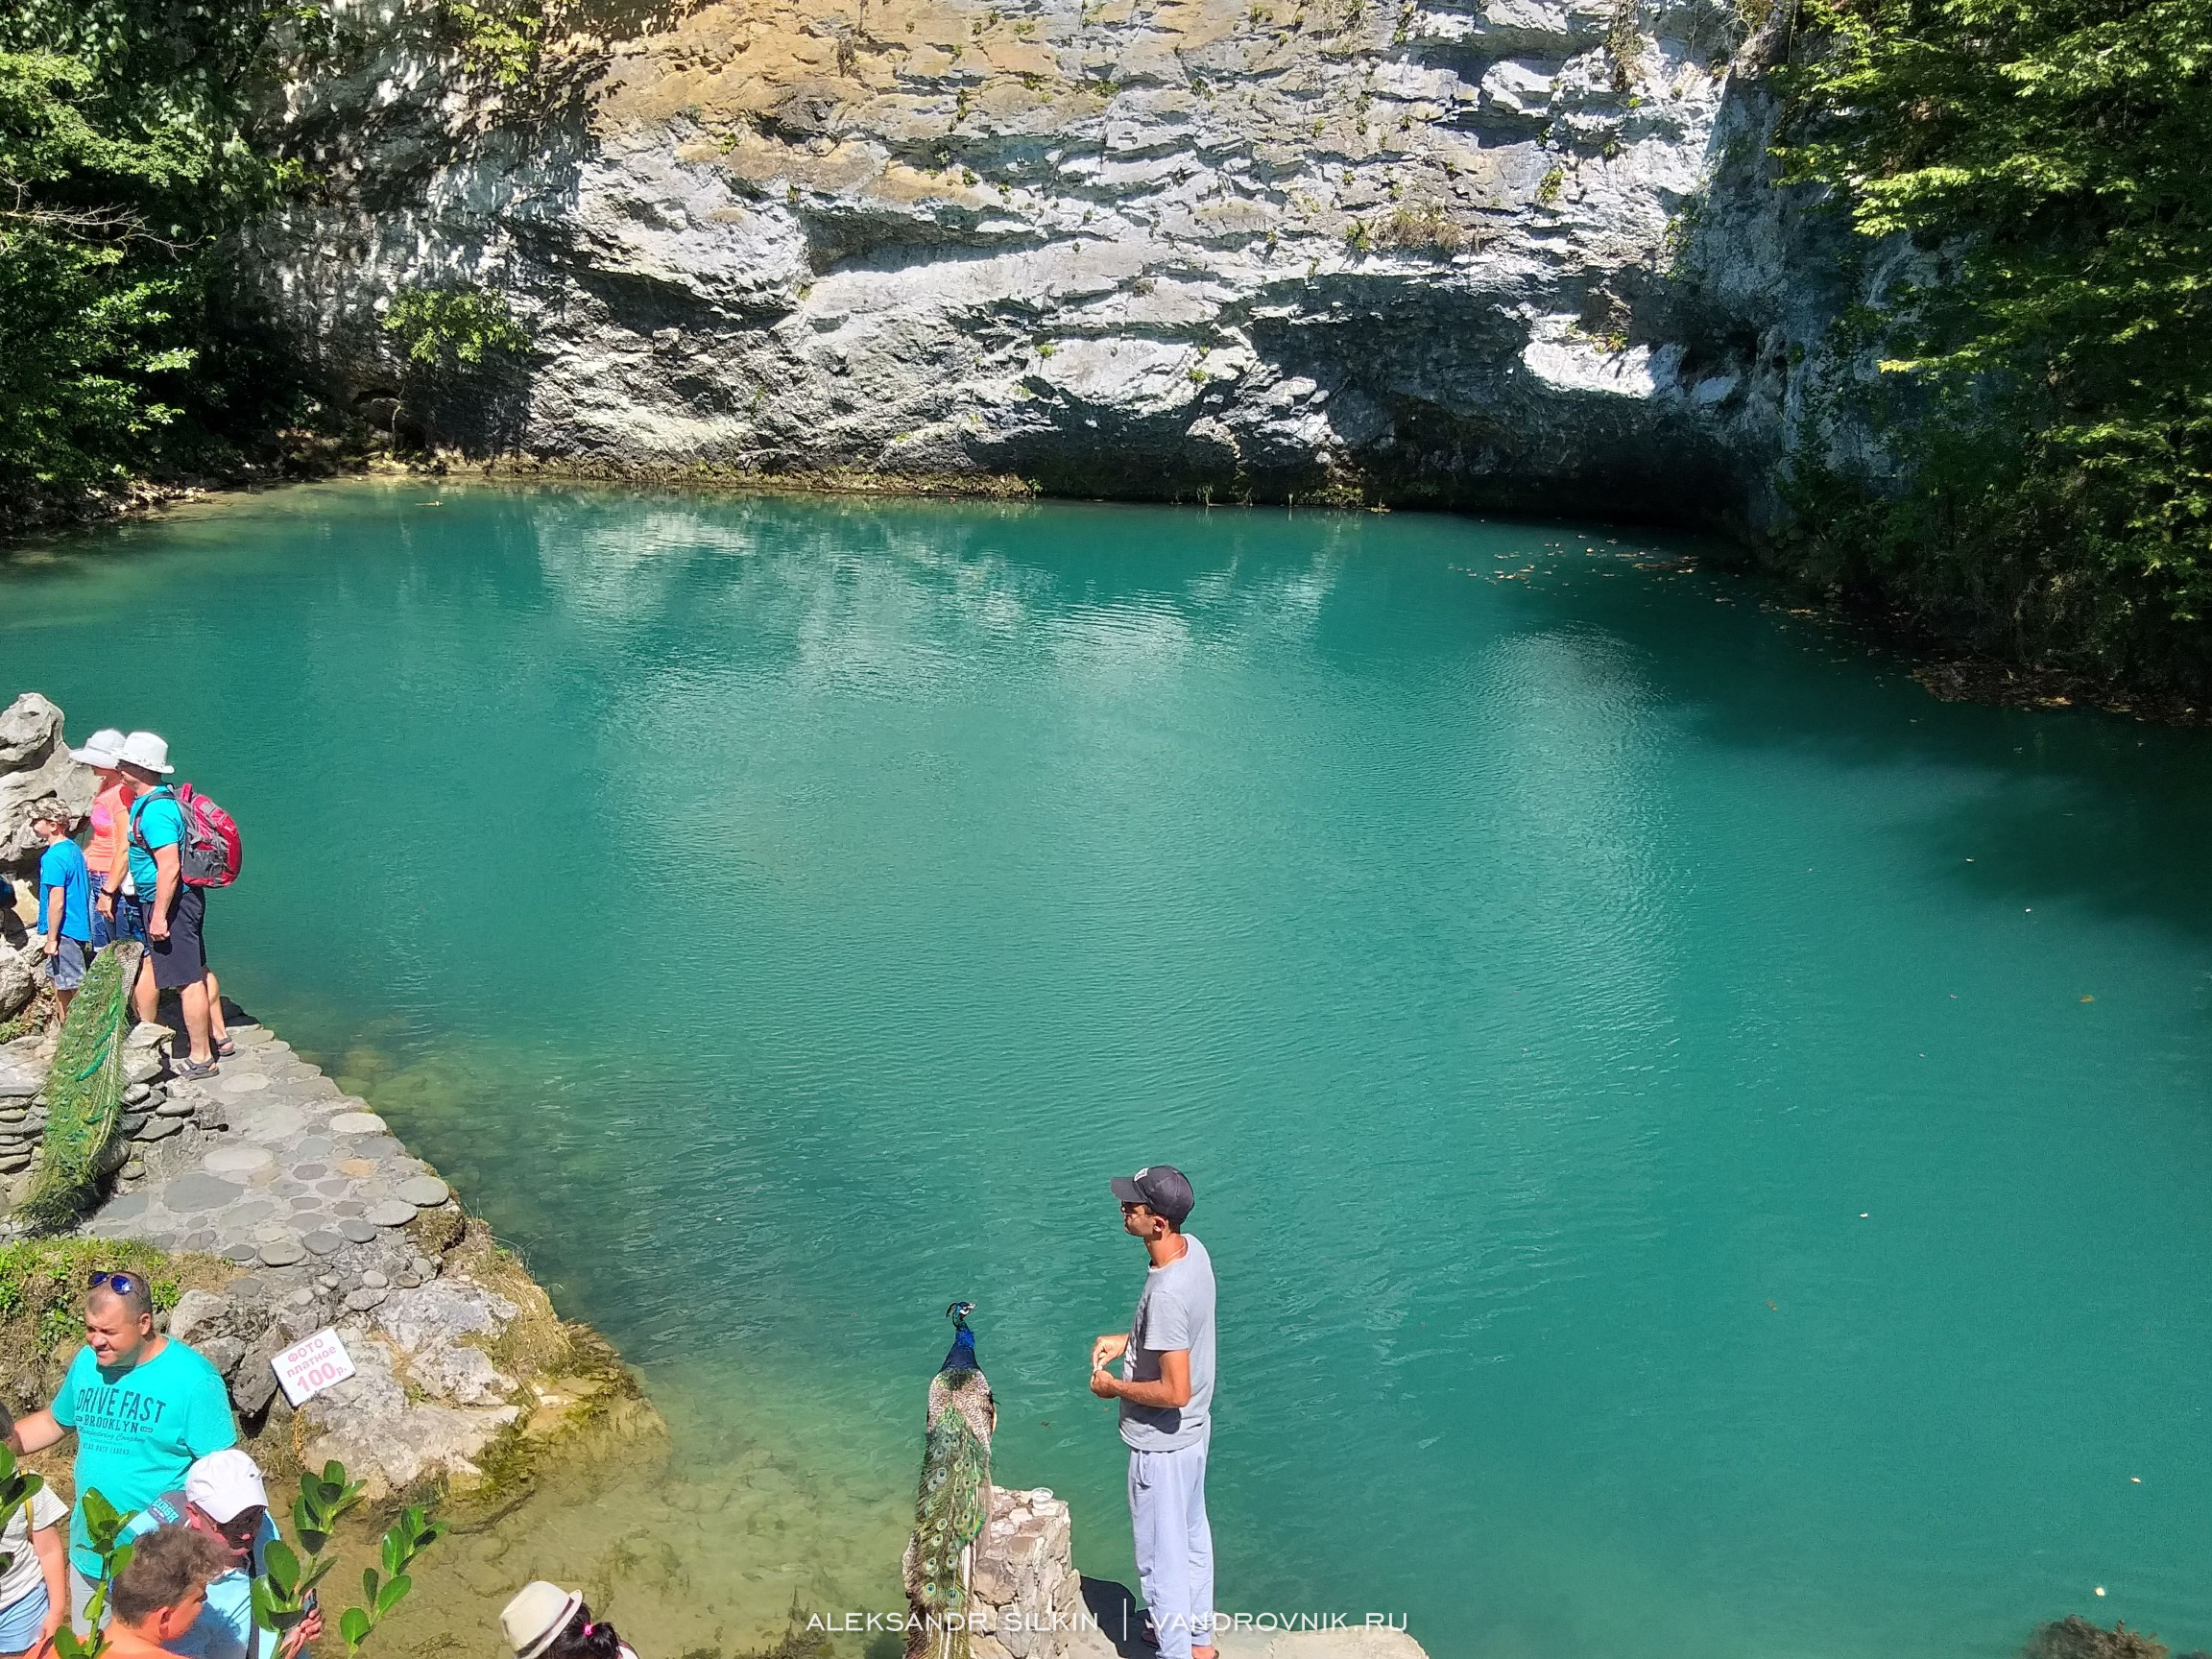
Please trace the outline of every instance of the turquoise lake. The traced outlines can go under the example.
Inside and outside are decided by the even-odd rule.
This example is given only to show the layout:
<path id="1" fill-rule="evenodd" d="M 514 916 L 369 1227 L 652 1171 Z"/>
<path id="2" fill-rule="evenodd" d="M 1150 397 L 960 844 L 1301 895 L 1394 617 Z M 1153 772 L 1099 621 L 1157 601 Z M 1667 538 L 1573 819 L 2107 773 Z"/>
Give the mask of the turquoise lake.
<path id="1" fill-rule="evenodd" d="M 946 1302 L 969 1297 L 1000 1411 L 998 1479 L 1069 1496 L 1084 1570 L 1131 1582 L 1118 1441 L 1084 1384 L 1089 1338 L 1123 1324 L 1142 1273 L 1104 1184 L 1147 1161 L 1185 1167 L 1222 1283 L 1212 1498 L 1224 1609 L 1400 1617 L 1438 1659 L 1993 1659 L 2069 1611 L 2212 1647 L 2212 734 L 1933 701 L 1892 663 L 1638 533 L 1430 517 L 689 496 L 401 482 L 290 489 L 0 561 L 0 662 L 66 708 L 71 732 L 150 726 L 246 829 L 245 877 L 210 906 L 209 948 L 228 992 L 361 1090 L 645 1377 L 672 1430 L 558 1507 L 453 1544 L 445 1634 L 492 1654 L 497 1595 L 539 1572 L 582 1580 L 649 1659 L 757 1642 L 789 1608 L 889 1611 Z"/>

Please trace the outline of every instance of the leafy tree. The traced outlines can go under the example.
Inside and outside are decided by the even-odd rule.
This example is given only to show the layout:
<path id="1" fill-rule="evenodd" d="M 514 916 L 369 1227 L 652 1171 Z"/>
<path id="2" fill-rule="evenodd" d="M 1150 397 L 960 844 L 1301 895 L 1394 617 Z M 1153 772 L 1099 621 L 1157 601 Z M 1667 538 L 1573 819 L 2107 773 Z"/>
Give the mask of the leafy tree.
<path id="1" fill-rule="evenodd" d="M 263 423 L 285 387 L 251 350 L 252 322 L 238 313 L 224 239 L 299 176 L 251 135 L 252 108 L 276 84 L 281 58 L 306 59 L 326 34 L 315 10 L 227 0 L 14 0 L 0 9 L 0 518 L 68 499 L 138 471 L 192 467 L 218 457 L 230 437 Z"/>
<path id="2" fill-rule="evenodd" d="M 530 348 L 530 335 L 515 318 L 504 297 L 467 283 L 439 286 L 403 285 L 394 295 L 382 325 L 402 349 L 402 398 L 435 404 L 441 396 L 472 384 L 481 394 L 485 377 Z M 398 408 L 392 418 L 397 432 Z"/>
<path id="3" fill-rule="evenodd" d="M 1826 572 L 1942 614 L 1987 645 L 2104 675 L 2128 675 L 2203 689 L 2212 677 L 2212 0 L 1803 0 L 1812 49 L 1785 80 L 1795 100 L 1780 147 L 1787 180 L 1828 186 L 1864 236 L 1908 244 L 1910 276 L 1839 325 L 1832 344 L 1839 358 L 1880 361 L 1843 395 L 1848 412 L 1870 422 L 1895 471 L 1871 489 L 1810 460 L 1797 472 L 1808 550 Z"/>

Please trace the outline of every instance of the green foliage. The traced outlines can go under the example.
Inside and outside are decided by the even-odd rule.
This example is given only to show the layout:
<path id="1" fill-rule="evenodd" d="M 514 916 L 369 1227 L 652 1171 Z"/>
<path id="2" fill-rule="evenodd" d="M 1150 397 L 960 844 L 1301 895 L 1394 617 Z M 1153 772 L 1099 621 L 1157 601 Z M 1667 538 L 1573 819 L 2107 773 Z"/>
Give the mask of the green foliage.
<path id="1" fill-rule="evenodd" d="M 43 1331 L 48 1316 L 58 1311 L 73 1326 L 81 1319 L 83 1300 L 93 1273 L 125 1270 L 146 1277 L 156 1310 L 173 1309 L 181 1294 L 181 1286 L 166 1256 L 152 1246 L 133 1241 L 70 1237 L 58 1238 L 22 1240 L 0 1247 L 0 1319 L 36 1318 Z"/>
<path id="2" fill-rule="evenodd" d="M 306 1558 L 278 1539 L 263 1551 L 263 1574 L 254 1579 L 250 1592 L 255 1624 L 281 1637 L 308 1616 L 308 1599 L 336 1563 L 324 1555 L 341 1519 L 361 1502 L 363 1486 L 348 1479 L 344 1465 L 332 1460 L 319 1472 L 303 1472 L 293 1512 L 294 1535 Z M 351 1659 L 381 1621 L 409 1594 L 413 1582 L 408 1570 L 418 1555 L 443 1533 L 445 1525 L 432 1520 L 425 1506 L 408 1506 L 380 1541 L 380 1567 L 363 1570 L 364 1602 L 341 1611 L 335 1623 Z"/>
<path id="3" fill-rule="evenodd" d="M 1897 470 L 1872 489 L 1808 461 L 1796 473 L 1807 554 L 1826 573 L 1946 614 L 1987 646 L 2057 660 L 2085 670 L 2202 687 L 2212 677 L 2205 620 L 2212 600 L 2212 0 L 1806 0 L 1805 20 L 1823 44 L 1786 79 L 1796 104 L 1780 144 L 1787 179 L 1835 190 L 1863 236 L 1909 241 L 1918 261 L 1874 309 L 1846 318 L 1830 344 L 1839 358 L 1880 361 L 1843 395 L 1846 413 L 1871 423 Z"/>
<path id="4" fill-rule="evenodd" d="M 97 1488 L 87 1488 L 81 1494 L 82 1509 L 89 1544 L 101 1562 L 93 1592 L 86 1603 L 85 1617 L 92 1633 L 87 1639 L 76 1636 L 67 1621 L 57 1630 L 53 1644 L 60 1659 L 97 1659 L 110 1646 L 103 1626 L 114 1579 L 128 1565 L 134 1547 L 123 1541 L 123 1531 L 136 1512 L 117 1510 Z"/>
<path id="5" fill-rule="evenodd" d="M 176 6 L 165 0 L 16 0 L 0 10 L 0 517 L 70 501 L 141 472 L 193 467 L 222 449 L 242 421 L 257 421 L 282 378 L 265 363 L 244 364 L 226 340 L 235 325 L 221 240 L 299 176 L 249 137 L 248 111 L 274 87 L 278 40 L 301 51 L 321 36 L 318 13 L 292 5 L 226 4 Z"/>
<path id="6" fill-rule="evenodd" d="M 70 1226 L 84 1210 L 99 1179 L 99 1162 L 113 1134 L 124 1088 L 124 1040 L 133 1022 L 128 994 L 131 970 L 136 970 L 139 952 L 126 943 L 99 952 L 88 969 L 63 1024 L 47 1083 L 49 1117 L 31 1188 L 19 1211 L 36 1231 L 55 1232 Z"/>
<path id="7" fill-rule="evenodd" d="M 449 34 L 455 39 L 469 67 L 507 91 L 519 90 L 535 79 L 550 20 L 545 0 L 493 0 L 484 5 L 469 4 L 468 0 L 445 0 L 439 11 Z"/>
<path id="8" fill-rule="evenodd" d="M 411 364 L 450 372 L 482 367 L 490 359 L 523 352 L 531 343 L 525 329 L 514 319 L 504 298 L 464 283 L 440 287 L 402 286 L 394 296 L 383 325 L 397 337 Z"/>

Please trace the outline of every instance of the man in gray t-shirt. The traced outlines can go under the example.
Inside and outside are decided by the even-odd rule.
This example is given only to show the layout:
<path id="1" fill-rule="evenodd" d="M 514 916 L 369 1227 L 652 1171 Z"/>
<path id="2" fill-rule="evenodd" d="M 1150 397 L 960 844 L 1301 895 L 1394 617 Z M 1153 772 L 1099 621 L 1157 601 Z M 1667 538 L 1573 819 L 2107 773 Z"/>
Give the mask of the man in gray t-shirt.
<path id="1" fill-rule="evenodd" d="M 1195 1202 L 1189 1181 L 1172 1166 L 1153 1166 L 1112 1183 L 1126 1233 L 1144 1240 L 1151 1264 L 1127 1334 L 1101 1334 L 1093 1344 L 1091 1390 L 1097 1396 L 1120 1401 L 1120 1436 L 1129 1449 L 1128 1489 L 1141 1587 L 1163 1659 L 1214 1659 L 1214 1565 L 1204 1489 L 1215 1366 L 1215 1283 L 1209 1255 L 1200 1241 L 1180 1229 Z M 1117 1358 L 1125 1360 L 1120 1378 L 1106 1369 Z"/>

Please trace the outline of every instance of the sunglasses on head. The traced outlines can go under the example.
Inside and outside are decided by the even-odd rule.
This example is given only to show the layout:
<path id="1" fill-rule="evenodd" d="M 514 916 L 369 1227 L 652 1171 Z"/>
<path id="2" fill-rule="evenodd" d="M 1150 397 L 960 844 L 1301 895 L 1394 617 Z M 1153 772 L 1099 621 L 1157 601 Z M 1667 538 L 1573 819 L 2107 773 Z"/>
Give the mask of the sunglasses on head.
<path id="1" fill-rule="evenodd" d="M 109 1288 L 117 1295 L 127 1297 L 134 1294 L 140 1287 L 141 1283 L 132 1274 L 125 1272 L 102 1272 L 96 1271 L 90 1274 L 88 1289 Z"/>

